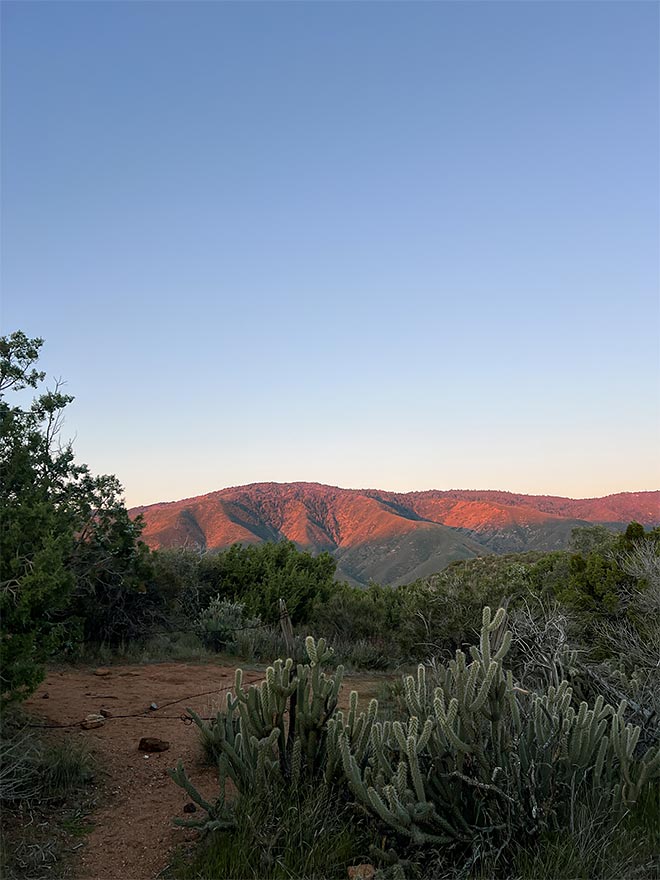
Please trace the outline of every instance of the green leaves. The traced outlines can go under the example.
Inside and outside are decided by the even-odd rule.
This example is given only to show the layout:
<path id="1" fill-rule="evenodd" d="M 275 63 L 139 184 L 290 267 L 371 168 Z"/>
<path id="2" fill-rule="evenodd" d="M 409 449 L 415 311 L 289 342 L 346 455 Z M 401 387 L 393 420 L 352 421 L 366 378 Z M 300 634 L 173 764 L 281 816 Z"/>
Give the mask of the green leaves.
<path id="1" fill-rule="evenodd" d="M 67 602 L 74 580 L 67 563 L 73 546 L 75 523 L 65 501 L 66 486 L 78 474 L 70 447 L 60 448 L 56 443 L 59 413 L 71 398 L 55 392 L 39 395 L 28 410 L 9 406 L 4 397 L 5 391 L 36 387 L 44 377 L 43 373 L 31 367 L 43 343 L 40 339 L 31 340 L 19 331 L 0 340 L 0 613 L 4 622 L 0 642 L 0 694 L 3 704 L 24 698 L 38 685 L 42 676 L 42 664 L 50 652 L 55 649 L 62 634 L 57 624 L 57 614 Z"/>
<path id="2" fill-rule="evenodd" d="M 335 562 L 326 552 L 314 557 L 309 553 L 298 550 L 292 542 L 285 541 L 254 546 L 233 545 L 228 551 L 205 556 L 200 560 L 199 573 L 201 583 L 208 593 L 243 603 L 249 615 L 260 615 L 265 622 L 277 622 L 279 598 L 283 598 L 294 624 L 308 619 L 314 602 L 327 600 L 334 587 Z"/>
<path id="3" fill-rule="evenodd" d="M 44 340 L 40 338 L 29 339 L 23 331 L 16 331 L 8 336 L 0 338 L 0 394 L 10 389 L 17 391 L 29 387 L 36 387 L 45 377 L 45 373 L 31 368 L 33 363 L 37 361 Z"/>
<path id="4" fill-rule="evenodd" d="M 0 613 L 4 622 L 0 642 L 0 689 L 3 704 L 24 698 L 40 683 L 44 660 L 80 635 L 80 618 L 84 616 L 87 637 L 106 638 L 118 630 L 117 612 L 123 625 L 140 626 L 137 603 L 122 601 L 127 591 L 136 596 L 146 580 L 148 551 L 138 540 L 142 526 L 139 521 L 131 521 L 121 498 L 122 487 L 114 476 L 94 477 L 86 466 L 75 463 L 72 445 L 60 440 L 63 412 L 74 397 L 60 392 L 60 386 L 36 395 L 30 406 L 11 406 L 5 399 L 6 392 L 38 387 L 46 375 L 34 367 L 44 340 L 17 331 L 0 339 Z"/>

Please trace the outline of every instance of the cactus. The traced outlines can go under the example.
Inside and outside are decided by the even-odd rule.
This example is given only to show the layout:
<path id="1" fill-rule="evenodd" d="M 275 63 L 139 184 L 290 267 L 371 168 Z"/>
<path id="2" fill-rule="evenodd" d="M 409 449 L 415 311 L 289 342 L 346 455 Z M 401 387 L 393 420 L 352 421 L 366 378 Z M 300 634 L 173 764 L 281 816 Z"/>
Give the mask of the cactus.
<path id="1" fill-rule="evenodd" d="M 576 792 L 585 797 L 607 798 L 613 811 L 627 808 L 636 801 L 645 786 L 660 775 L 660 750 L 651 750 L 640 758 L 636 754 L 640 729 L 624 722 L 625 704 L 616 710 L 599 697 L 590 709 L 586 702 L 574 707 L 572 690 L 565 680 L 537 695 L 515 687 L 512 674 L 502 666 L 511 642 L 503 608 L 493 615 L 487 606 L 484 610 L 479 644 L 470 650 L 471 663 L 463 651 L 436 671 L 437 685 L 431 690 L 424 665 L 404 680 L 404 699 L 408 720 L 382 723 L 371 712 L 363 718 L 370 730 L 368 751 L 359 746 L 353 732 L 360 720 L 352 706 L 351 725 L 335 731 L 345 774 L 354 796 L 391 829 L 417 843 L 471 842 L 476 837 L 507 837 L 516 832 L 531 833 L 566 817 Z"/>
<path id="2" fill-rule="evenodd" d="M 210 828 L 221 819 L 227 780 L 231 779 L 239 793 L 267 788 L 272 784 L 297 785 L 301 779 L 323 777 L 329 782 L 336 778 L 341 769 L 335 715 L 344 669 L 340 665 L 332 676 L 322 672 L 322 666 L 333 655 L 323 639 L 307 637 L 306 646 L 309 662 L 294 669 L 293 659 L 277 660 L 266 671 L 265 680 L 243 689 L 241 668 L 236 670 L 233 693 L 227 693 L 224 708 L 210 725 L 189 708 L 188 713 L 200 731 L 207 750 L 212 752 L 217 761 L 220 784 L 220 796 L 214 804 L 207 803 L 194 789 L 181 766 L 168 774 L 209 814 L 209 820 L 203 827 Z M 345 721 L 341 712 L 341 732 L 364 751 L 368 740 L 369 718 L 375 717 L 376 706 L 366 715 L 357 716 L 357 695 L 351 695 L 352 710 Z"/>
<path id="3" fill-rule="evenodd" d="M 233 826 L 232 817 L 225 807 L 224 799 L 220 798 L 214 803 L 209 803 L 192 784 L 186 774 L 180 759 L 176 768 L 167 772 L 178 785 L 184 789 L 191 799 L 195 803 L 207 813 L 209 819 L 197 820 L 187 820 L 175 818 L 174 824 L 184 827 L 196 828 L 206 831 L 224 830 Z"/>
<path id="4" fill-rule="evenodd" d="M 243 688 L 241 669 L 236 672 L 235 685 L 212 726 L 188 710 L 217 758 L 220 783 L 220 797 L 212 804 L 195 791 L 180 764 L 170 775 L 209 816 L 203 828 L 225 828 L 232 818 L 225 806 L 226 783 L 231 779 L 239 793 L 261 790 L 266 797 L 272 785 L 297 786 L 304 781 L 329 786 L 345 781 L 356 799 L 380 822 L 415 844 L 468 845 L 480 838 L 479 852 L 490 843 L 499 847 L 516 835 L 537 833 L 547 827 L 560 827 L 572 813 L 577 798 L 603 802 L 614 813 L 628 809 L 660 774 L 660 748 L 644 751 L 640 745 L 640 729 L 627 721 L 625 700 L 615 709 L 599 696 L 592 705 L 577 702 L 568 681 L 557 681 L 538 694 L 518 687 L 504 664 L 511 642 L 503 608 L 493 615 L 487 606 L 483 611 L 479 644 L 432 671 L 421 665 L 403 681 L 403 718 L 380 721 L 377 700 L 371 700 L 367 711 L 359 711 L 357 693 L 351 693 L 347 711 L 336 709 L 343 668 L 328 676 L 321 669 L 331 654 L 323 640 L 306 639 L 308 663 L 294 667 L 293 660 L 279 660 L 269 667 L 262 683 Z"/>

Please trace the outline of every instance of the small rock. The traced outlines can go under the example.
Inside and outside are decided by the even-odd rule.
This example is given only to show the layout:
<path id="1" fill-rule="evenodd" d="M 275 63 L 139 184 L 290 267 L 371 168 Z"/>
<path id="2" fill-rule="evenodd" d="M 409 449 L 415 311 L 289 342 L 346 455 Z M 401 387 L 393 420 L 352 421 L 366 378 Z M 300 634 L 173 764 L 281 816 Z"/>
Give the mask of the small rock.
<path id="1" fill-rule="evenodd" d="M 105 718 L 111 718 L 112 714 L 110 710 L 103 708 L 101 708 L 99 712 L 100 715 Z"/>
<path id="2" fill-rule="evenodd" d="M 111 674 L 111 670 L 107 668 L 99 668 L 95 670 L 93 674 L 96 676 L 102 676 L 100 677 L 108 676 Z"/>
<path id="3" fill-rule="evenodd" d="M 168 750 L 171 744 L 167 741 L 152 737 L 142 737 L 139 743 L 138 750 L 149 752 L 162 752 Z"/>
<path id="4" fill-rule="evenodd" d="M 369 863 L 364 863 L 359 865 L 348 867 L 348 877 L 352 880 L 371 880 L 375 875 L 375 867 Z"/>
<path id="5" fill-rule="evenodd" d="M 150 711 L 154 711 L 158 709 L 158 705 L 154 702 L 152 702 L 149 707 Z"/>
<path id="6" fill-rule="evenodd" d="M 184 813 L 194 813 L 198 810 L 197 809 L 194 803 L 190 802 L 184 805 L 183 810 Z"/>
<path id="7" fill-rule="evenodd" d="M 103 716 L 99 714 L 89 714 L 81 723 L 81 729 L 92 729 L 100 727 L 106 722 Z"/>
<path id="8" fill-rule="evenodd" d="M 42 695 L 42 699 L 49 699 L 49 694 L 50 693 L 46 692 Z"/>

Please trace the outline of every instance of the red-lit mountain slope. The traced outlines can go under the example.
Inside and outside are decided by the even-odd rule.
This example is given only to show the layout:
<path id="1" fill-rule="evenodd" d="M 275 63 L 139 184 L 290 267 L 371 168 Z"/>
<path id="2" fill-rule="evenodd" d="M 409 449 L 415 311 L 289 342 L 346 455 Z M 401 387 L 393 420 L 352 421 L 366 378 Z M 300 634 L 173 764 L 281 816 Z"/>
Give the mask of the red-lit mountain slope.
<path id="1" fill-rule="evenodd" d="M 495 552 L 559 549 L 566 546 L 573 527 L 590 523 L 624 525 L 633 519 L 646 525 L 660 524 L 660 492 L 622 493 L 601 498 L 577 500 L 559 497 L 519 495 L 505 492 L 464 490 L 415 492 L 402 494 L 375 490 L 348 490 L 312 483 L 262 483 L 228 489 L 180 501 L 134 508 L 132 514 L 143 514 L 146 524 L 143 537 L 151 547 L 189 546 L 212 550 L 224 548 L 236 542 L 247 543 L 287 539 L 312 552 L 329 551 L 337 559 L 338 577 L 363 584 L 372 579 L 382 583 L 401 584 L 441 569 L 452 561 Z"/>

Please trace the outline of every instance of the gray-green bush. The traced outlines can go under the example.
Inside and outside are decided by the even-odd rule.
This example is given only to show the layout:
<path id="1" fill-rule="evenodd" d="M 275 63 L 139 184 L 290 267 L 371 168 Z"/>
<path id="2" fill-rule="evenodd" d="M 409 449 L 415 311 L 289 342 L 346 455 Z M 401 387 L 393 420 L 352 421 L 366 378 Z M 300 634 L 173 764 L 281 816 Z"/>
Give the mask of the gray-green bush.
<path id="1" fill-rule="evenodd" d="M 236 638 L 239 632 L 253 630 L 260 626 L 261 622 L 260 617 L 247 617 L 244 604 L 215 595 L 204 610 L 200 612 L 195 621 L 195 629 L 206 647 L 217 651 L 224 650 L 231 651 L 234 646 Z"/>

